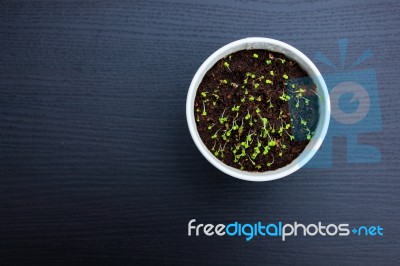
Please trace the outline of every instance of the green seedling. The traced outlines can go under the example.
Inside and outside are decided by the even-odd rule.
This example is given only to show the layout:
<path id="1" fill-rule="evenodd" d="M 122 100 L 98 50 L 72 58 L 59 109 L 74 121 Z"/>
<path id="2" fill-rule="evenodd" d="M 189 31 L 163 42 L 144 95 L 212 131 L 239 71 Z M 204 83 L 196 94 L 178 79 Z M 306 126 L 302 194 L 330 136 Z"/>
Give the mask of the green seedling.
<path id="1" fill-rule="evenodd" d="M 310 140 L 312 136 L 314 133 L 313 131 L 312 133 L 307 124 L 307 121 L 302 118 L 301 117 L 300 115 L 301 120 L 300 122 L 304 127 L 307 132 L 306 136 L 307 140 Z"/>
<path id="2" fill-rule="evenodd" d="M 211 139 L 218 139 L 218 133 L 220 130 L 219 128 L 211 137 Z"/>
<path id="3" fill-rule="evenodd" d="M 214 141 L 214 144 L 212 148 L 211 147 L 211 151 L 215 151 L 216 141 Z"/>
<path id="4" fill-rule="evenodd" d="M 299 100 L 296 96 L 296 101 L 295 108 L 299 108 Z"/>
<path id="5" fill-rule="evenodd" d="M 228 62 L 224 62 L 224 66 L 230 70 L 229 67 L 230 66 Z"/>
<path id="6" fill-rule="evenodd" d="M 289 78 L 287 74 L 284 74 L 282 77 L 287 80 Z"/>
<path id="7" fill-rule="evenodd" d="M 267 165 L 267 167 L 270 167 L 274 162 L 274 157 L 271 153 L 272 157 L 272 162 L 268 162 Z"/>
<path id="8" fill-rule="evenodd" d="M 272 61 L 270 60 L 266 60 L 266 64 L 270 65 Z"/>
<path id="9" fill-rule="evenodd" d="M 251 115 L 249 124 L 252 128 L 253 124 L 253 118 Z"/>
<path id="10" fill-rule="evenodd" d="M 267 129 L 268 119 L 264 117 L 261 117 L 260 115 L 260 120 L 262 121 L 263 125 L 261 135 L 262 138 L 266 138 L 269 133 L 269 130 Z"/>
<path id="11" fill-rule="evenodd" d="M 231 109 L 233 111 L 234 111 L 238 112 L 240 108 L 240 105 L 236 105 L 238 106 L 234 105 Z"/>
<path id="12" fill-rule="evenodd" d="M 298 93 L 303 93 L 306 91 L 302 88 L 300 88 L 294 92 Z M 294 84 L 293 83 L 293 85 L 294 85 Z"/>
<path id="13" fill-rule="evenodd" d="M 240 86 L 236 83 L 232 83 L 234 82 L 230 83 L 231 86 L 235 88 L 235 89 L 239 87 Z"/>
<path id="14" fill-rule="evenodd" d="M 201 92 L 201 97 L 202 95 L 205 99 L 207 96 L 208 92 L 203 92 L 205 91 Z"/>
<path id="15" fill-rule="evenodd" d="M 259 155 L 257 154 L 260 154 L 260 149 L 259 149 L 262 145 L 260 141 L 258 139 L 257 145 L 254 149 L 253 152 L 252 157 L 251 155 L 252 159 L 257 159 L 255 158 Z"/>
<path id="16" fill-rule="evenodd" d="M 241 142 L 241 147 L 242 145 L 245 149 L 249 147 L 248 142 Z"/>
<path id="17" fill-rule="evenodd" d="M 250 77 L 254 79 L 256 76 L 254 73 L 247 72 L 246 75 L 246 77 Z"/>
<path id="18" fill-rule="evenodd" d="M 278 58 L 280 59 L 282 64 L 283 64 L 287 61 L 284 59 Z"/>
<path id="19" fill-rule="evenodd" d="M 274 71 L 271 70 L 270 73 L 271 76 L 274 76 Z"/>
<path id="20" fill-rule="evenodd" d="M 274 104 L 273 106 L 272 102 L 270 98 L 268 101 L 267 99 L 267 103 L 269 103 L 269 106 L 268 106 L 270 109 L 274 107 Z"/>
<path id="21" fill-rule="evenodd" d="M 276 142 L 273 140 L 272 140 L 268 142 L 268 146 L 272 147 L 276 146 Z"/>
<path id="22" fill-rule="evenodd" d="M 248 120 L 252 117 L 251 116 L 249 112 L 248 110 L 246 117 L 245 115 L 245 119 Z"/>
<path id="23" fill-rule="evenodd" d="M 251 133 L 249 132 L 246 137 L 246 141 L 248 142 L 252 142 L 252 137 L 255 133 L 256 132 Z"/>
<path id="24" fill-rule="evenodd" d="M 239 127 L 236 122 L 236 118 L 235 118 L 232 123 L 232 128 L 230 129 L 234 131 L 239 129 Z"/>
<path id="25" fill-rule="evenodd" d="M 279 98 L 284 101 L 288 102 L 290 100 L 290 96 L 286 94 L 283 92 L 281 96 Z"/>
<path id="26" fill-rule="evenodd" d="M 242 135 L 244 129 L 243 124 L 244 122 L 242 117 L 242 122 L 240 127 L 238 129 L 238 134 L 240 140 L 240 136 Z"/>
<path id="27" fill-rule="evenodd" d="M 226 107 L 223 112 L 219 118 L 219 119 L 220 124 L 224 124 L 226 121 L 227 123 L 228 117 L 227 115 L 225 118 L 224 114 L 226 110 Z"/>
<path id="28" fill-rule="evenodd" d="M 253 58 L 258 58 L 259 57 L 258 54 L 254 53 L 253 56 Z"/>
<path id="29" fill-rule="evenodd" d="M 219 151 L 217 151 L 213 154 L 218 157 L 219 152 L 221 154 L 220 157 L 223 158 L 224 158 L 224 153 L 227 142 L 226 142 L 222 148 L 221 143 L 218 150 Z"/>
<path id="30" fill-rule="evenodd" d="M 241 146 L 245 147 L 243 148 L 245 149 L 249 148 L 249 142 L 251 145 L 252 141 L 252 136 L 256 133 L 251 133 L 249 132 L 246 137 L 246 141 L 241 142 Z"/>
<path id="31" fill-rule="evenodd" d="M 314 133 L 313 131 L 312 133 L 308 127 L 306 127 L 307 133 L 306 137 L 308 141 L 309 140 L 310 140 L 312 136 Z"/>
<path id="32" fill-rule="evenodd" d="M 204 116 L 208 115 L 207 114 L 205 107 L 205 102 L 203 102 L 203 110 L 202 115 Z"/>
<path id="33" fill-rule="evenodd" d="M 266 84 L 273 84 L 273 82 L 271 80 L 267 79 L 266 80 Z"/>
<path id="34" fill-rule="evenodd" d="M 235 146 L 235 149 L 232 149 L 233 153 L 234 154 L 235 154 L 239 151 L 240 147 L 240 144 L 233 145 Z"/>
<path id="35" fill-rule="evenodd" d="M 283 132 L 284 128 L 285 127 L 281 126 L 278 131 L 278 133 L 281 137 L 283 134 Z"/>
<path id="36" fill-rule="evenodd" d="M 215 123 L 212 124 L 207 127 L 209 131 L 210 130 L 215 126 Z"/>
<path id="37" fill-rule="evenodd" d="M 248 158 L 254 167 L 256 164 L 250 157 L 249 155 Z"/>
<path id="38" fill-rule="evenodd" d="M 230 132 L 228 136 L 227 134 L 228 134 L 228 132 L 227 130 L 224 130 L 222 136 L 221 134 L 222 139 L 226 141 L 227 140 L 227 136 L 229 137 L 230 134 Z"/>
<path id="39" fill-rule="evenodd" d="M 264 146 L 263 156 L 264 155 L 265 155 L 269 153 L 270 147 L 268 146 Z"/>

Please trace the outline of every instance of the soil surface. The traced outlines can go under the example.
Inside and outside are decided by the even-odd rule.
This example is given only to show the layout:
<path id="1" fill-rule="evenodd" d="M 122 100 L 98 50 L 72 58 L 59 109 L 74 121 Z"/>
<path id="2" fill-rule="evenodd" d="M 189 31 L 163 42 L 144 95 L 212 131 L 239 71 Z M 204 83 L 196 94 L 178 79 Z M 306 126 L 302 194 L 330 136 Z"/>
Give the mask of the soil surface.
<path id="1" fill-rule="evenodd" d="M 316 86 L 306 72 L 294 61 L 287 58 L 282 54 L 264 50 L 243 50 L 232 54 L 220 60 L 207 72 L 197 90 L 194 109 L 197 129 L 203 142 L 214 155 L 225 164 L 248 172 L 263 172 L 278 169 L 291 163 L 306 147 L 313 135 L 318 122 L 319 113 L 318 96 L 316 92 Z"/>

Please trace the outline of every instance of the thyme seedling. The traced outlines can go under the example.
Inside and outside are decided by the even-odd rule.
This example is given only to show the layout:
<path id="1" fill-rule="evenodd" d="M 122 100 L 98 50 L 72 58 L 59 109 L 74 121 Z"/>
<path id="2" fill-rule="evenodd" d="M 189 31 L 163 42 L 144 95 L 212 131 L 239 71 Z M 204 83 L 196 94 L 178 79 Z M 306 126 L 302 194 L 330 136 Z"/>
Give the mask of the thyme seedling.
<path id="1" fill-rule="evenodd" d="M 268 162 L 267 165 L 267 167 L 270 167 L 274 162 L 274 157 L 271 153 L 272 158 L 272 162 Z"/>
<path id="2" fill-rule="evenodd" d="M 240 108 L 240 105 L 236 105 L 238 106 L 234 105 L 231 109 L 233 111 L 234 111 L 238 112 Z"/>
<path id="3" fill-rule="evenodd" d="M 290 96 L 286 94 L 283 92 L 281 96 L 279 98 L 284 101 L 286 101 L 286 102 L 290 100 Z"/>
<path id="4" fill-rule="evenodd" d="M 225 117 L 224 114 L 226 110 L 226 107 L 223 112 L 219 118 L 220 125 L 221 124 L 223 124 L 228 120 L 228 116 Z"/>
<path id="5" fill-rule="evenodd" d="M 211 137 L 211 139 L 218 139 L 218 133 L 220 130 L 219 128 Z"/>
<path id="6" fill-rule="evenodd" d="M 247 120 L 251 118 L 251 113 L 250 115 L 249 111 L 247 111 L 247 115 L 245 117 L 246 121 Z"/>
<path id="7" fill-rule="evenodd" d="M 230 66 L 228 62 L 224 62 L 224 66 L 230 70 L 229 66 Z"/>
<path id="8" fill-rule="evenodd" d="M 215 126 L 215 123 L 212 124 L 207 127 L 209 131 L 210 130 Z"/>
<path id="9" fill-rule="evenodd" d="M 208 115 L 207 114 L 205 107 L 205 102 L 203 102 L 203 110 L 202 115 L 204 116 Z"/>

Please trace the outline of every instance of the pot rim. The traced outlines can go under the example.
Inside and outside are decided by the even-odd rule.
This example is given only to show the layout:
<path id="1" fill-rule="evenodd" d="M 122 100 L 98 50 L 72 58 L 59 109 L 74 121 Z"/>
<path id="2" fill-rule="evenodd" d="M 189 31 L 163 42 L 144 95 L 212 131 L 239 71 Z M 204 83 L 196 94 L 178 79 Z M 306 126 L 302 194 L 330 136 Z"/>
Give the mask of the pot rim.
<path id="1" fill-rule="evenodd" d="M 310 59 L 300 51 L 289 44 L 273 39 L 261 37 L 249 37 L 232 42 L 222 47 L 209 56 L 198 69 L 192 80 L 188 91 L 186 103 L 186 116 L 189 129 L 192 139 L 199 150 L 206 159 L 219 170 L 233 177 L 244 180 L 251 181 L 269 181 L 278 179 L 289 175 L 297 171 L 309 161 L 315 154 L 320 147 L 326 135 L 328 129 L 331 111 L 329 93 L 325 82 L 320 72 Z M 240 170 L 225 164 L 213 155 L 203 143 L 198 133 L 194 113 L 194 103 L 195 97 L 198 87 L 207 71 L 219 60 L 234 52 L 241 50 L 250 50 L 253 49 L 264 49 L 285 54 L 289 58 L 296 61 L 309 75 L 317 86 L 317 93 L 323 97 L 319 99 L 319 121 L 313 137 L 301 154 L 289 164 L 281 168 L 275 170 L 264 172 L 251 172 Z"/>

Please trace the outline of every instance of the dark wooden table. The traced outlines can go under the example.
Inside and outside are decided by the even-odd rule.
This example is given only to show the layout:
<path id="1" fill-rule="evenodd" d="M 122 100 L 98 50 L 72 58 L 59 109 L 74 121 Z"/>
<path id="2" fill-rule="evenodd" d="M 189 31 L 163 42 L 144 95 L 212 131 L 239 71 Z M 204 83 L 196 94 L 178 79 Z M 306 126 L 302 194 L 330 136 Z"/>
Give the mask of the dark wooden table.
<path id="1" fill-rule="evenodd" d="M 397 1 L 347 1 L 343 0 L 270 2 L 261 0 L 213 1 L 154 0 L 143 1 L 1 1 L 0 6 L 0 265 L 316 265 L 400 265 L 399 114 L 399 76 L 400 6 Z M 219 172 L 203 158 L 191 139 L 186 125 L 185 104 L 187 89 L 196 70 L 211 53 L 228 42 L 248 36 L 262 36 L 282 40 L 300 49 L 315 62 L 324 75 L 332 70 L 313 58 L 317 52 L 323 53 L 336 64 L 340 62 L 338 39 L 348 39 L 347 63 L 354 62 L 363 51 L 372 49 L 374 56 L 364 62 L 362 67 L 375 70 L 379 98 L 370 98 L 380 106 L 382 129 L 371 133 L 367 125 L 361 129 L 360 140 L 378 148 L 382 154 L 379 162 L 349 164 L 345 157 L 370 156 L 362 152 L 346 154 L 346 136 L 333 137 L 333 166 L 329 168 L 305 168 L 286 178 L 273 182 L 253 183 L 237 180 Z M 192 219 L 205 223 L 298 221 L 302 222 L 349 223 L 353 225 L 380 225 L 384 227 L 384 237 L 293 237 L 284 242 L 277 238 L 256 238 L 247 243 L 243 238 L 215 237 L 187 237 L 187 222 Z"/>

